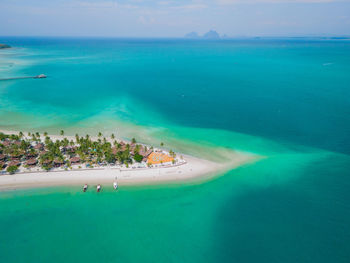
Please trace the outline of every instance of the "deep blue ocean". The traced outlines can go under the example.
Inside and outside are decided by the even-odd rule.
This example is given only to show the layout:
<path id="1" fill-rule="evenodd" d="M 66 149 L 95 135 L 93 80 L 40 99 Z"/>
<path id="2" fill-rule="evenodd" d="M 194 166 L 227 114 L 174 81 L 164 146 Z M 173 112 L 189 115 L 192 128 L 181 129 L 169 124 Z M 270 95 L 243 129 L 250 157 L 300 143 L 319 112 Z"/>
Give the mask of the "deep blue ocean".
<path id="1" fill-rule="evenodd" d="M 350 262 L 350 256 L 350 65 L 350 41 L 311 38 L 259 39 L 241 39 L 214 41 L 197 41 L 178 39 L 18 38 L 0 37 L 0 43 L 10 44 L 14 48 L 0 50 L 0 78 L 46 74 L 48 79 L 30 79 L 0 82 L 0 129 L 57 133 L 63 128 L 67 134 L 96 134 L 99 130 L 108 135 L 113 132 L 124 138 L 136 137 L 139 141 L 155 144 L 165 142 L 166 147 L 205 158 L 214 159 L 225 150 L 238 150 L 265 156 L 262 160 L 219 175 L 209 182 L 191 184 L 126 187 L 116 195 L 110 190 L 99 196 L 94 193 L 81 194 L 80 189 L 70 188 L 37 189 L 0 193 L 0 262 L 72 262 L 76 261 L 133 262 Z"/>

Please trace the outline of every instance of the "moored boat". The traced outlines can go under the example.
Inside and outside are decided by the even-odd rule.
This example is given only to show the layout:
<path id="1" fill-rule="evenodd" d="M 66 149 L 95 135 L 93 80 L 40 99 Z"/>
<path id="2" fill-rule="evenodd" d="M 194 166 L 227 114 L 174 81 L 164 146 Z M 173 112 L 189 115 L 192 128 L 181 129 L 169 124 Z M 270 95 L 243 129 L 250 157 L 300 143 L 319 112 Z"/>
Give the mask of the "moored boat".
<path id="1" fill-rule="evenodd" d="M 88 187 L 88 185 L 86 183 L 83 187 L 83 192 L 86 192 Z"/>
<path id="2" fill-rule="evenodd" d="M 116 191 L 117 190 L 118 186 L 117 182 L 115 182 L 113 183 L 113 187 Z"/>
<path id="3" fill-rule="evenodd" d="M 102 185 L 98 184 L 96 190 L 97 188 L 97 192 L 100 192 L 101 188 L 101 186 Z"/>

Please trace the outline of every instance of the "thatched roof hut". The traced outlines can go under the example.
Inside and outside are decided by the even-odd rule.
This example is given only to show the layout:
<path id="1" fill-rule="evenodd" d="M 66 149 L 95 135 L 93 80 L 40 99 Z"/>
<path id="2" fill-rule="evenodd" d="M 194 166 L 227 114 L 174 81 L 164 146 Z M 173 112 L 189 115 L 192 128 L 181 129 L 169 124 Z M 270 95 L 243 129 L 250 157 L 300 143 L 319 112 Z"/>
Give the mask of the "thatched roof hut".
<path id="1" fill-rule="evenodd" d="M 18 162 L 20 161 L 14 160 L 10 162 L 9 161 L 8 166 L 18 166 L 22 163 Z"/>
<path id="2" fill-rule="evenodd" d="M 26 165 L 32 166 L 37 164 L 38 161 L 36 160 L 38 159 L 33 158 L 29 159 L 26 163 Z"/>
<path id="3" fill-rule="evenodd" d="M 37 156 L 37 154 L 35 153 L 27 153 L 26 156 L 27 161 L 28 160 L 33 158 Z"/>
<path id="4" fill-rule="evenodd" d="M 13 153 L 10 155 L 12 160 L 19 160 L 23 155 L 24 154 L 18 153 Z"/>
<path id="5" fill-rule="evenodd" d="M 70 157 L 70 162 L 73 163 L 79 163 L 80 161 L 80 157 L 76 156 L 71 158 Z"/>
<path id="6" fill-rule="evenodd" d="M 118 151 L 119 150 L 115 147 L 112 147 L 112 154 L 116 155 Z"/>
<path id="7" fill-rule="evenodd" d="M 11 142 L 7 140 L 3 141 L 2 144 L 6 147 L 10 146 L 11 144 Z"/>
<path id="8" fill-rule="evenodd" d="M 34 147 L 34 149 L 39 150 L 43 150 L 44 148 L 44 144 L 40 143 L 36 144 Z"/>

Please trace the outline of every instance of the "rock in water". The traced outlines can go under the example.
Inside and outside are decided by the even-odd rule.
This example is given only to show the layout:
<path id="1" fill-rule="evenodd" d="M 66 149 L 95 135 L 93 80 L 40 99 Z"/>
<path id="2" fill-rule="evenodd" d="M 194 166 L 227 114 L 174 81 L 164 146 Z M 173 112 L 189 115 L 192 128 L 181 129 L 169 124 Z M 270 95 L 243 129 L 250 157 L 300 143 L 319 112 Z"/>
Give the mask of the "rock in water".
<path id="1" fill-rule="evenodd" d="M 11 48 L 11 46 L 4 44 L 0 44 L 0 49 L 9 48 Z"/>

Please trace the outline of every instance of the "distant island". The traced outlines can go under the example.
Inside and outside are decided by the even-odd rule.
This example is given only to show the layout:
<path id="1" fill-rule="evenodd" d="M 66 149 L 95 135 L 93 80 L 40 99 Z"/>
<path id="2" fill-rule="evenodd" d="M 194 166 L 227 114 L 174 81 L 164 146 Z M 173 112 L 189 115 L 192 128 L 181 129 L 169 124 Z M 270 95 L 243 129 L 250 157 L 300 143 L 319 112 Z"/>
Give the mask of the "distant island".
<path id="1" fill-rule="evenodd" d="M 11 46 L 4 44 L 0 44 L 0 49 L 11 48 Z"/>
<path id="2" fill-rule="evenodd" d="M 198 34 L 197 32 L 191 32 L 187 34 L 186 33 L 185 38 L 195 39 L 197 39 L 201 38 Z"/>
<path id="3" fill-rule="evenodd" d="M 185 38 L 190 39 L 205 39 L 210 40 L 221 39 L 221 38 L 217 31 L 213 30 L 210 30 L 202 36 L 201 36 L 196 32 L 191 32 L 185 35 Z M 226 34 L 225 36 L 224 34 L 224 38 L 227 38 Z"/>

